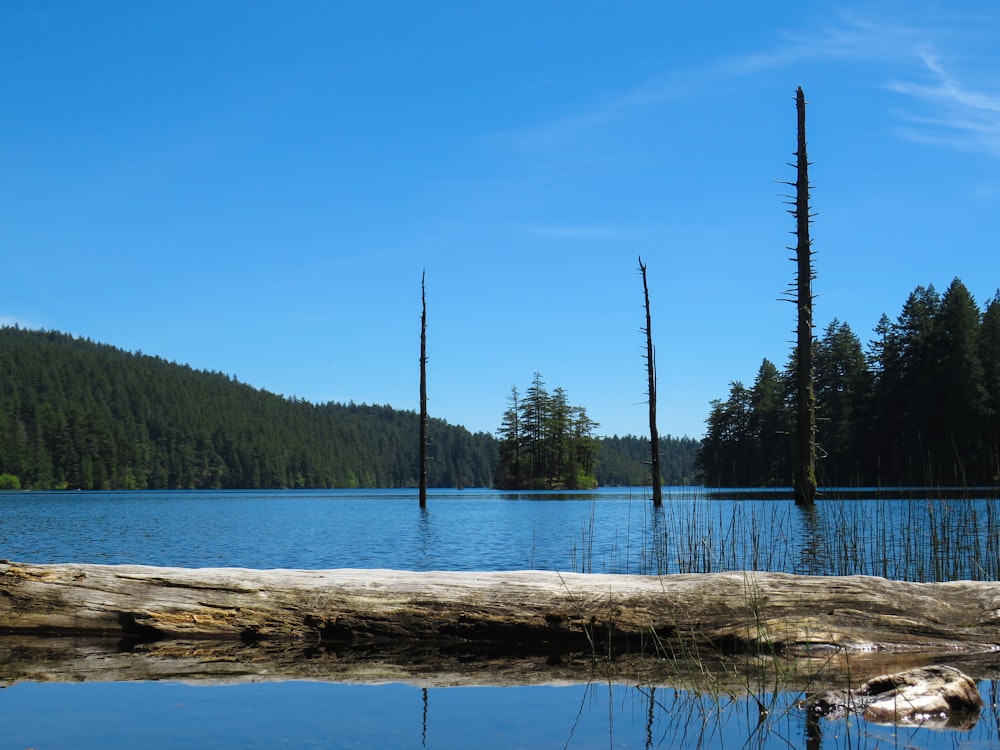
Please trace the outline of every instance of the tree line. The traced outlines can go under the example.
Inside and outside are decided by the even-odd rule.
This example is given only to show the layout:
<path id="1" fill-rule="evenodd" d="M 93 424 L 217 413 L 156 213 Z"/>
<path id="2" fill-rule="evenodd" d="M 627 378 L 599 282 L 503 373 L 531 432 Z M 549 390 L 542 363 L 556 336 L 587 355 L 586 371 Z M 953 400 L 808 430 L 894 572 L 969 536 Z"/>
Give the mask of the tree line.
<path id="1" fill-rule="evenodd" d="M 389 406 L 327 403 L 319 405 L 253 388 L 223 373 L 207 372 L 61 333 L 0 327 L 0 486 L 38 489 L 218 489 L 418 487 L 419 481 L 419 414 Z M 429 418 L 427 480 L 430 487 L 492 487 L 500 452 L 496 436 Z M 623 485 L 641 481 L 643 440 L 632 436 L 597 441 L 592 467 L 597 484 Z M 670 485 L 693 475 L 693 455 L 681 459 L 679 473 L 663 478 Z"/>
<path id="2" fill-rule="evenodd" d="M 818 459 L 816 469 L 821 486 L 923 485 L 928 486 L 994 485 L 1000 480 L 1000 291 L 981 310 L 962 281 L 956 278 L 942 295 L 931 286 L 918 286 L 908 297 L 895 321 L 883 314 L 866 349 L 847 324 L 834 319 L 812 345 Z M 765 358 L 751 386 L 733 381 L 726 399 L 713 400 L 697 462 L 701 480 L 708 486 L 787 486 L 791 485 L 795 403 L 793 376 L 797 357 L 794 350 L 784 371 Z"/>
<path id="3" fill-rule="evenodd" d="M 13 475 L 25 488 L 140 489 L 417 487 L 417 414 L 385 406 L 328 403 L 317 405 L 255 389 L 223 374 L 202 371 L 55 332 L 37 332 L 8 327 L 0 330 L 0 474 Z M 427 476 L 431 486 L 489 486 L 495 465 L 496 446 L 493 436 L 430 420 L 431 458 Z"/>
<path id="4" fill-rule="evenodd" d="M 597 476 L 600 486 L 650 486 L 651 478 L 650 455 L 650 442 L 647 436 L 626 435 L 622 436 L 614 435 L 600 438 L 600 449 Z M 664 486 L 683 486 L 697 484 L 699 480 L 696 474 L 696 458 L 702 442 L 696 438 L 666 435 L 658 437 L 659 451 L 659 465 L 661 480 Z"/>

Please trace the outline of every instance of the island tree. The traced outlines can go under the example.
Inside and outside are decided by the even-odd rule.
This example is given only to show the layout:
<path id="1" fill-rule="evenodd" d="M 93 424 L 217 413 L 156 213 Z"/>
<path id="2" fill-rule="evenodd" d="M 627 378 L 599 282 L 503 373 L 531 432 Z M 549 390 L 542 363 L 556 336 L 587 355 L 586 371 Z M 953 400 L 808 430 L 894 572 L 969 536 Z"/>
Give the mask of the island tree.
<path id="1" fill-rule="evenodd" d="M 593 434 L 598 424 L 589 418 L 584 408 L 570 404 L 564 388 L 548 390 L 540 373 L 536 372 L 531 383 L 522 396 L 516 386 L 512 387 L 497 435 L 499 446 L 499 457 L 494 485 L 501 489 L 588 489 L 596 487 L 596 462 L 599 443 Z"/>

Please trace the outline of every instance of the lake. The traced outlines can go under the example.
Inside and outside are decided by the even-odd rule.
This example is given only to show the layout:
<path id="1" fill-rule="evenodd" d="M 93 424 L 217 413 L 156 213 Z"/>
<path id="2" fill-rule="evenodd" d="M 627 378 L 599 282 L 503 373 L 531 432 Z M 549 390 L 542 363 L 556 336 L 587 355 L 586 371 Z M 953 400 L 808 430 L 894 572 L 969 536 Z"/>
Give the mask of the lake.
<path id="1" fill-rule="evenodd" d="M 755 497 L 751 500 L 716 499 L 700 488 L 668 488 L 663 509 L 652 509 L 647 492 L 640 488 L 591 492 L 510 493 L 480 490 L 431 490 L 427 510 L 419 509 L 415 491 L 107 492 L 0 492 L 0 556 L 25 563 L 74 562 L 199 567 L 299 568 L 395 568 L 413 570 L 545 570 L 649 574 L 753 569 L 812 574 L 864 574 L 911 580 L 999 579 L 1000 501 L 976 495 L 947 499 L 840 500 L 833 493 L 808 512 L 788 501 Z M 224 747 L 526 747 L 927 747 L 1000 748 L 994 682 L 977 675 L 987 708 L 975 726 L 964 731 L 867 725 L 859 720 L 811 720 L 795 704 L 797 693 L 762 689 L 750 695 L 709 694 L 594 679 L 579 682 L 498 687 L 450 687 L 430 679 L 354 684 L 322 680 L 269 680 L 266 674 L 213 684 L 177 680 L 68 682 L 56 674 L 10 684 L 0 694 L 3 748 Z"/>

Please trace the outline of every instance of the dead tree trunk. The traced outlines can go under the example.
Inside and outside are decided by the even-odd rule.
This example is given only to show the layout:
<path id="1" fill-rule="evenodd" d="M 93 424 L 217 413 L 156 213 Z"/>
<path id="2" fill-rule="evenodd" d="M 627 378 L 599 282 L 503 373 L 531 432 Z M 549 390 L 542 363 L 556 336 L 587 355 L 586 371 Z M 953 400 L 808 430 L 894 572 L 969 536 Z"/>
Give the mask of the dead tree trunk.
<path id="1" fill-rule="evenodd" d="M 383 643 L 512 643 L 591 648 L 602 654 L 612 645 L 623 648 L 720 647 L 730 650 L 807 652 L 819 648 L 826 659 L 831 651 L 995 652 L 1000 643 L 1000 582 L 917 583 L 862 576 L 826 577 L 754 572 L 652 576 L 562 573 L 547 571 L 460 572 L 416 572 L 393 570 L 257 570 L 230 568 L 199 569 L 78 564 L 38 565 L 0 561 L 0 634 L 44 636 L 114 636 L 149 642 L 165 639 L 209 639 L 255 643 L 273 641 Z"/>
<path id="2" fill-rule="evenodd" d="M 422 304 L 420 346 L 420 386 L 419 445 L 419 504 L 421 508 L 425 508 L 427 503 L 427 463 L 428 445 L 427 428 L 428 424 L 426 378 L 426 306 L 425 273 L 423 271 L 421 282 L 421 298 Z"/>
<path id="3" fill-rule="evenodd" d="M 655 352 L 652 339 L 650 305 L 647 278 L 647 269 L 639 256 L 639 268 L 643 283 L 645 311 L 645 327 L 643 331 L 646 337 L 646 352 L 645 356 L 648 382 L 647 389 L 649 417 L 650 447 L 650 462 L 652 493 L 652 498 L 654 507 L 662 506 L 662 483 L 659 458 L 660 452 L 656 413 L 657 408 L 656 387 Z"/>
<path id="4" fill-rule="evenodd" d="M 800 86 L 796 91 L 797 135 L 795 198 L 793 214 L 796 220 L 796 290 L 795 301 L 798 310 L 796 372 L 796 422 L 793 479 L 795 503 L 809 505 L 815 502 L 817 484 L 815 472 L 816 448 L 815 399 L 813 377 L 813 304 L 812 283 L 814 276 L 809 228 L 810 224 L 808 162 L 806 142 L 806 105 L 803 91 Z"/>

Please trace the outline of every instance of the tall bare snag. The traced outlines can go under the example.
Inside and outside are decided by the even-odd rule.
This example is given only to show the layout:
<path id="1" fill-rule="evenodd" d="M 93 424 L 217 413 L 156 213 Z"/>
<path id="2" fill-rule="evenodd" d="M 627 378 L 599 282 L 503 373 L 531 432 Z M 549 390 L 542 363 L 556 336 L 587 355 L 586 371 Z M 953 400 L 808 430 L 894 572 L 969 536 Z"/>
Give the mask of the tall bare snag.
<path id="1" fill-rule="evenodd" d="M 420 346 L 420 386 L 419 445 L 419 506 L 425 509 L 427 501 L 427 456 L 428 450 L 427 427 L 428 423 L 426 377 L 426 299 L 425 280 L 426 272 L 423 271 L 421 281 L 421 298 L 422 304 Z"/>
<path id="2" fill-rule="evenodd" d="M 642 330 L 646 337 L 646 352 L 645 356 L 648 382 L 647 388 L 649 415 L 650 445 L 650 458 L 652 493 L 652 498 L 654 506 L 658 507 L 662 505 L 662 483 L 659 459 L 660 453 L 656 414 L 657 405 L 656 394 L 655 354 L 651 332 L 651 319 L 649 295 L 647 279 L 647 268 L 639 256 L 639 269 L 642 277 L 644 294 L 645 318 L 645 326 Z"/>
<path id="3" fill-rule="evenodd" d="M 813 359 L 813 301 L 812 282 L 815 277 L 812 265 L 812 251 L 809 230 L 811 219 L 809 203 L 808 161 L 806 143 L 806 105 L 803 90 L 799 87 L 796 93 L 797 127 L 796 172 L 794 208 L 790 211 L 796 218 L 796 285 L 795 302 L 798 312 L 796 346 L 796 427 L 794 444 L 793 491 L 796 503 L 810 505 L 815 502 L 817 487 L 815 469 L 816 453 L 816 434 Z"/>

